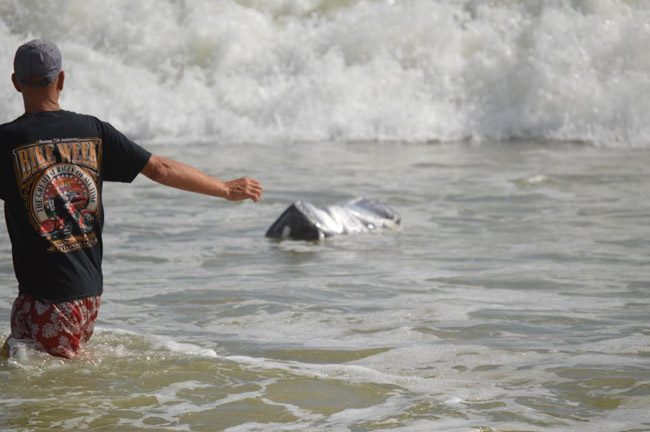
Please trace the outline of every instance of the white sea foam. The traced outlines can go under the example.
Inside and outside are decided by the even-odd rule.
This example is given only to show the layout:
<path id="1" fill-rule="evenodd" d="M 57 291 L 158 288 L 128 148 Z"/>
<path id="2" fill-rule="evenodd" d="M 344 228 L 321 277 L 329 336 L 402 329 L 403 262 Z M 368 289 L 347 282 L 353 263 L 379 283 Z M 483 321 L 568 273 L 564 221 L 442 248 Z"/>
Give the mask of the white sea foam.
<path id="1" fill-rule="evenodd" d="M 204 348 L 198 345 L 190 343 L 179 342 L 168 337 L 150 335 L 146 335 L 133 331 L 124 329 L 114 328 L 106 329 L 108 328 L 96 327 L 95 333 L 107 336 L 116 336 L 119 338 L 108 345 L 110 348 L 111 354 L 120 357 L 125 357 L 131 354 L 129 349 L 123 344 L 127 341 L 119 339 L 120 336 L 132 338 L 138 340 L 138 339 L 157 350 L 204 358 L 217 358 L 219 357 L 213 349 L 208 348 Z"/>
<path id="2" fill-rule="evenodd" d="M 92 113 L 110 121 L 135 138 L 151 140 L 218 139 L 233 142 L 259 142 L 339 140 L 445 140 L 526 137 L 593 142 L 600 145 L 646 147 L 650 141 L 650 58 L 645 54 L 650 41 L 650 4 L 617 0 L 533 1 L 426 0 L 325 2 L 316 0 L 232 1 L 195 0 L 188 2 L 157 0 L 98 2 L 25 0 L 0 3 L 0 77 L 10 75 L 13 47 L 34 36 L 55 40 L 62 47 L 68 80 L 63 103 L 67 109 Z M 0 88 L 0 118 L 6 121 L 20 113 L 20 99 L 7 80 Z"/>
<path id="3" fill-rule="evenodd" d="M 211 349 L 203 348 L 193 344 L 183 343 L 167 340 L 169 341 L 161 341 L 160 346 L 173 352 L 189 355 L 198 356 L 208 358 L 216 358 L 218 357 L 215 351 Z"/>

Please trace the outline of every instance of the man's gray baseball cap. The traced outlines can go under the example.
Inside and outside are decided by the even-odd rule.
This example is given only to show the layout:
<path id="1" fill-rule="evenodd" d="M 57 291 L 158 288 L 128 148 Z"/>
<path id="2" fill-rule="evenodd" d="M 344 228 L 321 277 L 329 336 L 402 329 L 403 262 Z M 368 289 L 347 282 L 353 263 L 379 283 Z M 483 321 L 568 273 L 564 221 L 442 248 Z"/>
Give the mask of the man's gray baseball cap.
<path id="1" fill-rule="evenodd" d="M 53 82 L 62 68 L 62 56 L 60 51 L 57 46 L 50 42 L 45 40 L 34 39 L 22 45 L 17 49 L 14 60 L 14 72 L 19 83 L 28 87 L 45 87 Z"/>

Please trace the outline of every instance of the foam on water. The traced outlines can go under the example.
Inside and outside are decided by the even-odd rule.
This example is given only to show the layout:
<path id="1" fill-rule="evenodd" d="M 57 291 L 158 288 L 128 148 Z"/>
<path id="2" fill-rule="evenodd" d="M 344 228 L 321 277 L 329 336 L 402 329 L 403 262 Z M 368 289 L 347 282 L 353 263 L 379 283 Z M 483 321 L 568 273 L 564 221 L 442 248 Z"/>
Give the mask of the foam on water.
<path id="1" fill-rule="evenodd" d="M 648 147 L 650 133 L 650 59 L 645 53 L 650 42 L 650 5 L 645 2 L 615 0 L 533 1 L 426 0 L 384 1 L 258 0 L 190 1 L 157 0 L 100 2 L 40 0 L 21 0 L 0 3 L 0 76 L 9 77 L 14 47 L 33 36 L 54 39 L 62 47 L 68 80 L 63 102 L 67 109 L 92 113 L 112 122 L 135 138 L 151 140 L 219 139 L 234 142 L 260 142 L 346 140 L 398 140 L 415 141 L 533 137 L 594 142 L 599 145 Z M 7 79 L 0 89 L 0 118 L 8 120 L 20 113 L 20 100 Z"/>
<path id="2" fill-rule="evenodd" d="M 391 418 L 421 398 L 425 400 L 433 395 L 443 398 L 440 403 L 458 411 L 473 409 L 472 404 L 488 401 L 503 394 L 503 390 L 498 384 L 502 380 L 526 379 L 527 371 L 519 370 L 519 366 L 538 359 L 523 358 L 521 354 L 505 353 L 478 346 L 442 345 L 435 347 L 423 345 L 389 351 L 354 364 L 313 364 L 246 356 L 216 356 L 191 344 L 119 330 L 100 329 L 93 343 L 96 352 L 88 358 L 63 363 L 50 359 L 49 363 L 34 367 L 34 357 L 25 363 L 33 366 L 26 371 L 32 380 L 51 381 L 51 375 L 87 375 L 90 383 L 96 374 L 115 374 L 113 363 L 138 365 L 131 383 L 125 384 L 129 402 L 120 400 L 114 390 L 109 401 L 103 400 L 101 409 L 93 413 L 79 412 L 77 417 L 67 419 L 61 425 L 65 430 L 81 427 L 105 416 L 109 406 L 118 409 L 127 402 L 134 419 L 128 424 L 146 427 L 145 416 L 156 416 L 181 429 L 178 419 L 224 408 L 256 399 L 270 407 L 280 407 L 298 418 L 295 425 L 324 424 L 328 430 L 345 430 L 348 425 L 364 421 L 395 422 L 394 426 L 401 425 Z M 377 403 L 340 407 L 328 415 L 301 402 L 287 390 L 277 388 L 292 382 L 310 390 L 310 382 L 334 386 L 332 390 L 345 392 L 357 388 L 383 388 Z M 468 367 L 493 366 L 466 378 L 461 371 L 442 367 L 441 362 L 447 363 L 453 358 Z M 217 376 L 227 377 L 226 382 L 216 386 L 204 374 L 200 380 L 195 379 L 194 370 L 203 370 Z M 257 377 L 255 384 L 241 389 L 235 384 L 241 375 L 249 381 L 251 374 Z M 508 398 L 525 397 L 530 389 L 508 391 Z M 257 430 L 263 425 L 248 423 L 239 426 L 236 430 Z M 149 374 L 148 365 L 166 372 L 161 374 Z M 227 384 L 232 393 L 226 392 L 222 395 L 216 389 Z M 55 397 L 37 402 L 48 406 L 55 402 Z M 478 388 L 470 383 L 481 378 L 486 383 Z M 542 398 L 548 391 L 540 387 L 534 393 Z M 88 393 L 89 404 L 98 403 L 98 398 Z M 115 350 L 128 353 L 126 359 L 114 355 Z M 112 378 L 102 378 L 100 386 L 110 384 Z M 431 376 L 422 376 L 421 370 L 431 369 Z M 269 430 L 273 430 L 273 424 L 263 423 Z M 213 396 L 207 399 L 201 396 L 204 392 Z M 141 374 L 150 378 L 135 380 Z M 333 397 L 323 393 L 319 398 Z"/>

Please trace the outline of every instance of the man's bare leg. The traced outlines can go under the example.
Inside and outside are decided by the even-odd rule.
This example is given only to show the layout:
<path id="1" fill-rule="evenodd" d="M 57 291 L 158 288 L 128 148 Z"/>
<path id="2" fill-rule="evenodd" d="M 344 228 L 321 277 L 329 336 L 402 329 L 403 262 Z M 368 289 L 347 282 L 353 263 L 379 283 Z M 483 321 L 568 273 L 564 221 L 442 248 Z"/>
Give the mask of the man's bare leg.
<path id="1" fill-rule="evenodd" d="M 7 358 L 9 357 L 9 348 L 8 339 L 6 339 L 1 349 L 0 350 L 0 359 Z"/>

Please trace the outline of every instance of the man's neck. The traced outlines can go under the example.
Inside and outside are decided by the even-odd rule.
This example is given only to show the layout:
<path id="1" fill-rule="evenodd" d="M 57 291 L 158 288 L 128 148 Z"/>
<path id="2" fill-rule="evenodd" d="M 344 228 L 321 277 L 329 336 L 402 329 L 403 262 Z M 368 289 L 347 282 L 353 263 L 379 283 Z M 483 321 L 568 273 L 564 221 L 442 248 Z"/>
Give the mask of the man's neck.
<path id="1" fill-rule="evenodd" d="M 26 113 L 35 113 L 42 112 L 57 111 L 61 110 L 60 106 L 59 106 L 58 102 L 49 100 L 42 100 L 38 101 L 25 101 L 24 105 Z"/>
<path id="2" fill-rule="evenodd" d="M 32 113 L 56 111 L 61 110 L 59 103 L 60 94 L 62 87 L 58 85 L 63 82 L 62 74 L 59 82 L 46 87 L 24 87 L 20 89 L 23 97 L 24 108 L 26 113 Z"/>

